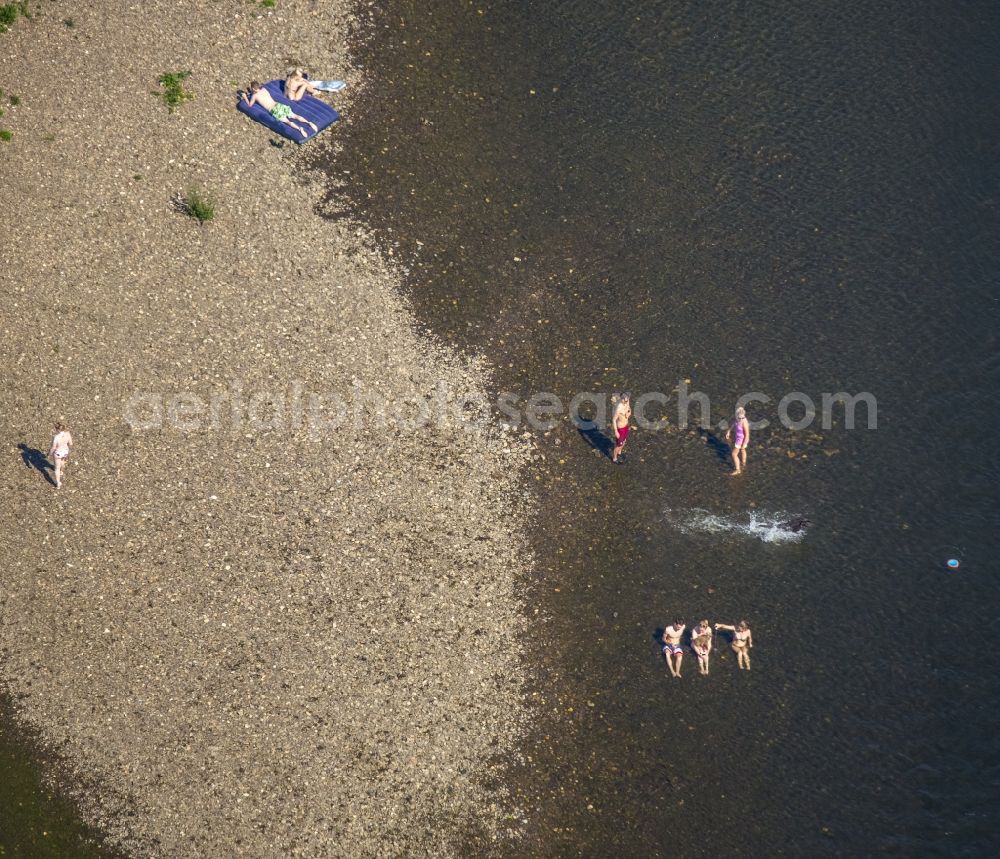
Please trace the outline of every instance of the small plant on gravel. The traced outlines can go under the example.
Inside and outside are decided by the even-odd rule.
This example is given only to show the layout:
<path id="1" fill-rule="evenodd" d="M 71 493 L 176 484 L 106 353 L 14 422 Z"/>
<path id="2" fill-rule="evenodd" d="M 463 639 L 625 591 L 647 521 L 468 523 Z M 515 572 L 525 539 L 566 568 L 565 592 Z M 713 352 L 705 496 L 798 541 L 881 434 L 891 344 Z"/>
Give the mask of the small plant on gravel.
<path id="1" fill-rule="evenodd" d="M 73 28 L 75 25 L 75 21 L 72 17 L 64 19 L 63 24 L 68 28 Z"/>
<path id="2" fill-rule="evenodd" d="M 261 6 L 265 8 L 273 8 L 275 5 L 275 0 L 261 0 Z"/>
<path id="3" fill-rule="evenodd" d="M 12 138 L 12 132 L 5 129 L 0 131 L 0 141 L 9 142 Z"/>
<path id="4" fill-rule="evenodd" d="M 203 224 L 213 219 L 215 214 L 215 204 L 207 195 L 195 188 L 191 188 L 185 195 L 176 195 L 173 200 L 174 205 L 176 209 Z"/>
<path id="5" fill-rule="evenodd" d="M 163 90 L 153 93 L 161 97 L 171 112 L 182 103 L 195 97 L 193 93 L 184 89 L 181 83 L 191 75 L 190 71 L 162 73 L 157 80 Z"/>
<path id="6" fill-rule="evenodd" d="M 19 14 L 19 8 L 17 3 L 8 3 L 0 6 L 0 33 L 6 32 L 15 22 Z"/>
<path id="7" fill-rule="evenodd" d="M 9 95 L 9 102 L 11 106 L 18 106 L 20 103 L 20 98 L 15 95 Z"/>

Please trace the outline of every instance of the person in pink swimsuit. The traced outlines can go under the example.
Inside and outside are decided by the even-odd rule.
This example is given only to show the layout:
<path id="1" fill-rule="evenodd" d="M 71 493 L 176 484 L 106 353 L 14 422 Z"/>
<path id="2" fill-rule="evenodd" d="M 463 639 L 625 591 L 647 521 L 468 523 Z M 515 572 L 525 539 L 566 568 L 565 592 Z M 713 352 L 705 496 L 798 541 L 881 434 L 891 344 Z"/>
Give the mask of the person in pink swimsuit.
<path id="1" fill-rule="evenodd" d="M 738 407 L 735 412 L 734 421 L 726 433 L 726 440 L 732 442 L 732 450 L 731 454 L 734 466 L 733 476 L 739 475 L 746 466 L 747 458 L 746 450 L 750 435 L 750 427 L 743 407 Z"/>
<path id="2" fill-rule="evenodd" d="M 63 423 L 57 422 L 54 427 L 55 433 L 49 452 L 49 456 L 54 459 L 56 488 L 61 488 L 62 477 L 73 443 L 73 438 Z"/>

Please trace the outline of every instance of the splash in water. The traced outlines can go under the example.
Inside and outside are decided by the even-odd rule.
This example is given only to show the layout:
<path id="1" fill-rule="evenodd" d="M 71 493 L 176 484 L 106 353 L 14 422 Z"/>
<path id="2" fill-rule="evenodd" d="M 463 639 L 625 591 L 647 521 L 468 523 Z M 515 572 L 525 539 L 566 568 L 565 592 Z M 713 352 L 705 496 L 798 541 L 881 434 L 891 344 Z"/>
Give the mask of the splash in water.
<path id="1" fill-rule="evenodd" d="M 767 543 L 799 542 L 805 537 L 808 520 L 796 515 L 781 512 L 775 513 L 756 511 L 728 516 L 720 516 L 703 509 L 696 508 L 688 510 L 665 510 L 665 516 L 668 522 L 683 533 L 719 533 L 738 534 L 752 537 Z"/>

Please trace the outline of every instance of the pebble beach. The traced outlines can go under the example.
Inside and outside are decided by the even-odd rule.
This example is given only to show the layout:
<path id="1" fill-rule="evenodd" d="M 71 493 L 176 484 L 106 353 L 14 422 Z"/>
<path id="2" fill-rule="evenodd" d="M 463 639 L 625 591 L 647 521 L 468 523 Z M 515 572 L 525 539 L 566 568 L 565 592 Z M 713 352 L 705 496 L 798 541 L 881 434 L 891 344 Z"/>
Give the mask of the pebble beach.
<path id="1" fill-rule="evenodd" d="M 370 232 L 349 217 L 324 218 L 331 188 L 304 160 L 310 146 L 336 155 L 338 124 L 300 150 L 235 111 L 236 89 L 299 67 L 348 81 L 346 93 L 323 96 L 350 122 L 352 99 L 376 98 L 350 60 L 349 40 L 363 33 L 365 21 L 348 1 L 279 0 L 275 3 L 109 2 L 93 4 L 40 0 L 0 38 L 0 88 L 18 97 L 0 119 L 11 140 L 0 143 L 0 215 L 2 315 L 0 413 L 6 459 L 0 474 L 0 680 L 18 723 L 36 737 L 50 777 L 116 851 L 140 857 L 451 855 L 514 837 L 520 816 L 502 791 L 502 766 L 525 729 L 522 587 L 533 566 L 525 529 L 533 514 L 521 475 L 532 454 L 529 440 L 488 423 L 411 429 L 363 413 L 360 424 L 309 411 L 310 393 L 347 399 L 358 391 L 396 403 L 485 395 L 491 368 L 422 332 L 399 288 L 400 271 L 377 252 Z M 64 487 L 56 492 L 26 451 L 47 452 L 54 420 L 65 419 L 76 440 Z M 158 94 L 158 76 L 180 70 L 193 97 L 170 111 Z M 181 213 L 174 201 L 193 188 L 211 198 L 216 214 L 207 224 Z"/>

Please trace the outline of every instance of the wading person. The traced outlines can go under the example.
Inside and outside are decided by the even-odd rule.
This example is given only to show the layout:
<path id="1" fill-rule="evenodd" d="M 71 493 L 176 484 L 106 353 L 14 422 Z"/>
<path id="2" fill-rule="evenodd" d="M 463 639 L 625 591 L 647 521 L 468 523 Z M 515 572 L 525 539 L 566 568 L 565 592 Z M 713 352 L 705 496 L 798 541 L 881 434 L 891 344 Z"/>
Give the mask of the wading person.
<path id="1" fill-rule="evenodd" d="M 62 422 L 57 422 L 54 427 L 55 431 L 49 453 L 55 464 L 55 480 L 57 489 L 61 488 L 61 484 L 64 471 L 73 443 L 72 437 L 70 433 Z"/>
<path id="2" fill-rule="evenodd" d="M 709 657 L 712 647 L 712 629 L 707 619 L 701 621 L 691 632 L 691 644 L 698 661 L 699 672 L 704 675 L 709 675 Z"/>
<path id="3" fill-rule="evenodd" d="M 680 678 L 683 655 L 683 648 L 681 644 L 681 638 L 686 626 L 683 621 L 677 620 L 672 625 L 665 628 L 663 634 L 663 643 L 662 650 L 668 669 L 673 677 Z"/>
<path id="4" fill-rule="evenodd" d="M 716 623 L 716 630 L 727 630 L 733 634 L 732 643 L 732 648 L 737 655 L 739 669 L 750 670 L 750 664 L 749 649 L 753 647 L 751 630 L 745 620 L 741 620 L 737 626 Z"/>
<path id="5" fill-rule="evenodd" d="M 732 442 L 732 450 L 731 454 L 734 466 L 733 476 L 739 475 L 746 466 L 747 458 L 746 450 L 751 432 L 749 426 L 744 407 L 738 407 L 735 412 L 734 421 L 726 433 L 725 439 Z"/>
<path id="6" fill-rule="evenodd" d="M 630 429 L 629 422 L 632 412 L 630 404 L 630 394 L 626 392 L 622 394 L 620 399 L 615 403 L 611 422 L 614 447 L 612 454 L 612 462 L 618 464 L 623 461 L 622 452 L 629 434 Z"/>
<path id="7" fill-rule="evenodd" d="M 303 117 L 293 112 L 289 106 L 275 101 L 271 94 L 256 81 L 252 81 L 249 86 L 250 98 L 244 93 L 244 99 L 251 108 L 255 104 L 259 104 L 277 120 L 286 124 L 300 132 L 303 137 L 307 137 L 307 132 L 300 123 L 308 124 L 314 132 L 318 132 L 318 128 L 315 124 Z"/>

